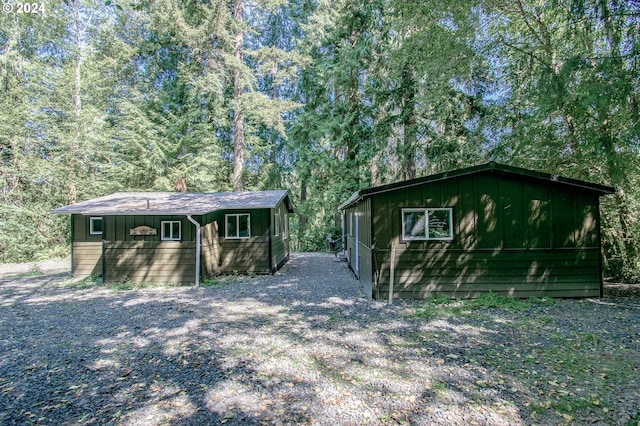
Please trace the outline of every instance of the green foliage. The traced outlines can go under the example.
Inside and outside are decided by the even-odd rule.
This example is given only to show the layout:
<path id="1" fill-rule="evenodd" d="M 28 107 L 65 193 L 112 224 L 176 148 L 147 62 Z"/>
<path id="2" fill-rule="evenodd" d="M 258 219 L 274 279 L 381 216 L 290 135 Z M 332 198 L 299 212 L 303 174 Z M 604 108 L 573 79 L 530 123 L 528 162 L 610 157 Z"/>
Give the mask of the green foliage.
<path id="1" fill-rule="evenodd" d="M 526 310 L 530 304 L 520 299 L 505 296 L 492 292 L 484 294 L 470 302 L 470 305 L 475 308 L 499 308 L 511 311 L 518 312 Z"/>
<path id="2" fill-rule="evenodd" d="M 433 294 L 423 301 L 417 302 L 417 308 L 410 316 L 428 319 L 439 317 L 446 317 L 467 316 L 480 314 L 484 312 L 488 309 L 501 309 L 512 312 L 523 312 L 537 305 L 547 305 L 555 303 L 554 299 L 546 297 L 542 298 L 533 297 L 528 299 L 519 299 L 490 292 L 480 295 L 477 299 L 459 300 L 450 300 L 448 296 Z"/>
<path id="3" fill-rule="evenodd" d="M 230 1 L 161 1 L 131 5 L 93 0 L 70 2 L 56 0 L 48 4 L 45 16 L 0 14 L 0 226 L 0 262 L 45 258 L 57 247 L 68 247 L 69 221 L 49 214 L 51 208 L 119 190 L 231 191 L 234 166 L 234 117 L 242 112 L 245 123 L 243 180 L 247 189 L 290 189 L 299 219 L 290 223 L 293 250 L 321 250 L 326 246 L 325 236 L 341 224 L 336 207 L 358 189 L 493 160 L 614 186 L 617 194 L 603 199 L 601 207 L 603 263 L 605 276 L 631 282 L 640 280 L 640 132 L 640 79 L 637 7 L 633 2 L 589 0 L 519 1 L 516 8 L 511 1 L 323 0 L 263 0 L 244 4 L 242 19 L 233 16 Z M 240 35 L 243 46 L 233 44 Z"/>
<path id="4" fill-rule="evenodd" d="M 520 2 L 520 7 L 514 8 L 510 2 L 496 1 L 485 11 L 495 17 L 487 24 L 486 55 L 494 60 L 498 72 L 504 76 L 502 95 L 497 99 L 494 117 L 496 129 L 501 128 L 507 132 L 494 147 L 496 158 L 551 172 L 609 184 L 616 188 L 616 195 L 603 203 L 603 245 L 605 252 L 605 274 L 629 281 L 638 280 L 640 268 L 637 240 L 639 235 L 637 170 L 640 165 L 638 107 L 640 69 L 634 53 L 638 50 L 637 20 L 627 18 L 637 12 L 632 3 L 588 0 L 540 3 L 527 1 Z"/>
<path id="5" fill-rule="evenodd" d="M 426 300 L 426 301 L 435 305 L 446 305 L 451 303 L 451 299 L 447 296 L 445 295 L 441 295 L 431 294 Z"/>

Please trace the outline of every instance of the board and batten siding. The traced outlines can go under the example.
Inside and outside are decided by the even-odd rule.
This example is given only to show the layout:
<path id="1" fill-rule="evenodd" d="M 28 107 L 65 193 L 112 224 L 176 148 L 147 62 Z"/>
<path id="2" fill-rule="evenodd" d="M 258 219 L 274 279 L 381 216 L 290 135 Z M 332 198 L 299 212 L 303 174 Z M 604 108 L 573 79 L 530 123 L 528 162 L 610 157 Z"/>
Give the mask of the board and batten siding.
<path id="1" fill-rule="evenodd" d="M 76 215 L 71 215 L 72 241 L 72 275 L 79 277 L 85 277 L 93 275 L 101 275 L 103 270 L 102 243 L 102 235 L 91 235 L 89 228 L 90 216 Z"/>
<path id="2" fill-rule="evenodd" d="M 206 253 L 207 271 L 212 275 L 241 272 L 270 273 L 269 264 L 269 239 L 268 234 L 271 221 L 269 217 L 271 209 L 251 209 L 247 210 L 221 210 L 203 216 L 202 222 L 207 230 L 202 233 L 207 236 L 203 240 L 203 254 Z M 242 239 L 226 238 L 225 219 L 226 214 L 250 214 L 250 223 L 251 237 Z"/>
<path id="3" fill-rule="evenodd" d="M 148 242 L 155 241 L 161 241 L 161 223 L 165 221 L 177 221 L 181 223 L 181 241 L 185 242 L 190 241 L 195 242 L 195 226 L 184 216 L 168 216 L 146 215 L 124 215 L 120 216 L 105 216 L 104 225 L 105 229 L 104 233 L 106 241 L 122 241 L 139 242 L 144 241 Z M 130 230 L 139 226 L 148 226 L 157 230 L 157 235 L 130 235 Z"/>
<path id="4" fill-rule="evenodd" d="M 103 248 L 104 258 L 104 282 L 115 282 L 127 280 L 138 282 L 158 282 L 191 283 L 195 282 L 195 226 L 183 216 L 129 215 L 125 216 L 104 216 L 104 233 L 105 239 Z M 178 221 L 181 225 L 181 241 L 161 241 L 161 225 L 162 221 Z M 157 230 L 157 235 L 130 235 L 130 230 L 139 226 L 148 226 Z"/>
<path id="5" fill-rule="evenodd" d="M 218 230 L 219 225 L 217 221 L 212 221 L 202 226 L 201 230 L 202 234 L 201 249 L 201 273 L 203 278 L 208 279 L 220 274 L 220 252 L 221 248 L 219 243 Z"/>
<path id="6" fill-rule="evenodd" d="M 285 228 L 285 223 L 287 219 L 288 211 L 284 202 L 281 202 L 275 209 L 271 209 L 271 264 L 272 272 L 275 272 L 289 257 L 289 236 L 284 233 L 289 231 Z M 278 235 L 275 235 L 275 231 L 276 227 L 275 223 L 276 217 L 276 213 L 279 221 L 278 227 L 279 231 Z"/>
<path id="7" fill-rule="evenodd" d="M 371 199 L 365 199 L 360 201 L 353 206 L 345 210 L 346 244 L 346 256 L 349 264 L 354 273 L 363 284 L 365 293 L 371 298 L 372 293 L 373 273 L 374 269 L 372 253 L 373 243 L 371 225 L 371 216 L 372 203 Z"/>
<path id="8" fill-rule="evenodd" d="M 599 199 L 596 193 L 524 177 L 503 176 L 493 173 L 483 173 L 447 179 L 373 195 L 374 214 L 373 225 L 376 247 L 374 261 L 377 286 L 374 296 L 386 299 L 389 291 L 390 243 L 395 242 L 397 252 L 395 268 L 394 298 L 423 298 L 433 294 L 444 295 L 454 298 L 473 298 L 490 291 L 510 296 L 523 297 L 535 296 L 594 297 L 600 296 L 601 278 L 598 226 L 599 220 Z M 454 241 L 401 241 L 401 209 L 411 207 L 449 207 L 453 209 Z"/>

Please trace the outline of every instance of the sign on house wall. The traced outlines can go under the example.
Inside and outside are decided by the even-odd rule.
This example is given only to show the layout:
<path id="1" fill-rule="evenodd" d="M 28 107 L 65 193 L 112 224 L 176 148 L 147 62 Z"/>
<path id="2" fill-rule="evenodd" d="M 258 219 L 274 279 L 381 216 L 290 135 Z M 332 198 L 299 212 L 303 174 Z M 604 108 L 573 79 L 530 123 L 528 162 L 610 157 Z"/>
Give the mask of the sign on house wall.
<path id="1" fill-rule="evenodd" d="M 130 229 L 130 235 L 134 236 L 135 235 L 157 235 L 157 230 L 158 229 L 147 226 L 140 226 Z"/>

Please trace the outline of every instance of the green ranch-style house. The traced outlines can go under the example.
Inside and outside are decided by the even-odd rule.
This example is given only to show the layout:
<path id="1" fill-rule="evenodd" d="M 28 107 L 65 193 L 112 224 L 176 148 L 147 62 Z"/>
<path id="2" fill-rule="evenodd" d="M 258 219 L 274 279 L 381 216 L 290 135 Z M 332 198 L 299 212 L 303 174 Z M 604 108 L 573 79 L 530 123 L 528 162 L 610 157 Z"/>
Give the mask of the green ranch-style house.
<path id="1" fill-rule="evenodd" d="M 255 192 L 190 193 L 182 192 L 120 192 L 56 209 L 52 213 L 71 215 L 72 273 L 76 276 L 102 275 L 104 282 L 114 282 L 122 280 L 160 282 L 195 283 L 218 274 L 238 272 L 273 273 L 289 259 L 289 214 L 294 212 L 287 190 Z"/>
<path id="2" fill-rule="evenodd" d="M 431 295 L 443 295 L 452 298 L 474 298 L 484 293 L 491 292 L 517 297 L 599 297 L 603 291 L 599 204 L 599 197 L 614 191 L 611 187 L 490 162 L 486 164 L 357 191 L 339 207 L 342 214 L 345 253 L 351 268 L 362 283 L 369 297 L 387 299 L 391 290 L 392 298 L 425 298 Z M 394 276 L 393 287 L 390 283 L 392 265 Z"/>

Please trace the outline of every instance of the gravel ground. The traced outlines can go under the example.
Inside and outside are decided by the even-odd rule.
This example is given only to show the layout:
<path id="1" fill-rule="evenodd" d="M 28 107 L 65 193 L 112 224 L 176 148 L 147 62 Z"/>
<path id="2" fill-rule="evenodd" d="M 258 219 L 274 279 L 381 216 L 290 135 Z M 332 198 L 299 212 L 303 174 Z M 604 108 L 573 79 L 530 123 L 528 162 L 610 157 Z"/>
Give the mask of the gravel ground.
<path id="1" fill-rule="evenodd" d="M 0 278 L 0 424 L 108 424 L 139 425 L 264 424 L 374 425 L 391 424 L 440 425 L 603 424 L 638 425 L 640 393 L 640 299 L 636 288 L 617 287 L 601 300 L 564 300 L 532 304 L 522 311 L 457 304 L 442 306 L 427 302 L 399 302 L 392 305 L 364 300 L 361 287 L 344 264 L 329 254 L 296 254 L 275 276 L 226 278 L 216 285 L 198 288 L 170 287 L 124 290 L 71 280 L 67 273 L 32 273 Z"/>

